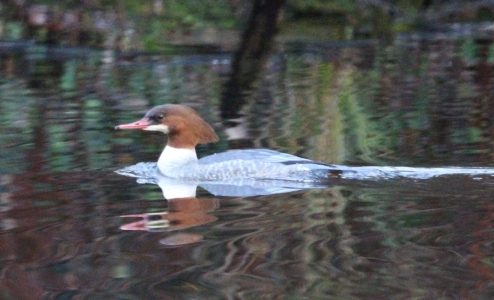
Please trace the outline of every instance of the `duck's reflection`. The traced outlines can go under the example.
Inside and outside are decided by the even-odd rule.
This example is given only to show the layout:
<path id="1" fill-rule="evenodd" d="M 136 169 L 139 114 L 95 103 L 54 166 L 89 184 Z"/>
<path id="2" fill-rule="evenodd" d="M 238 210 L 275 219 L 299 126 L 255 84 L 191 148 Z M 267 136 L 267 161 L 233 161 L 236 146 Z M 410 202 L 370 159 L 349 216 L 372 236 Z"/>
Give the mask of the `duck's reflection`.
<path id="1" fill-rule="evenodd" d="M 141 220 L 121 225 L 121 230 L 135 230 L 155 232 L 168 231 L 166 232 L 181 230 L 210 223 L 216 221 L 217 217 L 209 213 L 213 211 L 219 207 L 219 198 L 196 198 L 196 193 L 197 185 L 192 183 L 187 183 L 172 181 L 164 177 L 155 179 L 162 190 L 164 196 L 168 201 L 168 211 L 126 215 L 120 216 L 124 218 L 137 218 Z M 198 234 L 178 233 L 160 240 L 162 244 L 173 246 L 194 243 L 202 240 L 203 236 Z"/>
<path id="2" fill-rule="evenodd" d="M 121 230 L 167 231 L 172 231 L 185 229 L 213 222 L 218 219 L 208 213 L 213 211 L 220 206 L 217 198 L 205 199 L 199 199 L 191 197 L 189 198 L 179 198 L 168 200 L 169 206 L 168 211 L 128 215 L 124 215 L 121 217 L 132 218 L 140 218 L 140 221 L 134 222 L 121 226 Z"/>
<path id="3" fill-rule="evenodd" d="M 173 231 L 182 230 L 216 221 L 217 217 L 210 214 L 219 207 L 219 199 L 215 197 L 209 198 L 196 198 L 197 187 L 199 186 L 215 196 L 227 196 L 242 197 L 285 193 L 305 189 L 327 187 L 328 185 L 290 181 L 270 180 L 238 179 L 220 182 L 187 182 L 175 180 L 161 175 L 156 170 L 156 164 L 146 163 L 142 163 L 117 171 L 120 175 L 138 178 L 137 182 L 143 184 L 157 184 L 162 190 L 164 197 L 168 202 L 168 211 L 127 215 L 123 215 L 124 218 L 138 218 L 139 220 L 121 226 L 121 230 L 137 230 L 153 232 L 160 231 Z M 201 241 L 203 236 L 195 234 L 177 233 L 160 241 L 165 245 L 181 245 Z"/>
<path id="4" fill-rule="evenodd" d="M 140 218 L 140 220 L 135 222 L 129 223 L 121 226 L 122 230 L 166 231 L 181 230 L 214 222 L 218 218 L 208 213 L 219 207 L 219 202 L 217 198 L 198 199 L 194 197 L 178 198 L 168 200 L 169 206 L 168 211 L 128 215 L 124 215 L 121 217 L 130 218 Z M 204 236 L 197 234 L 178 233 L 160 240 L 162 244 L 170 246 L 188 244 L 198 242 L 202 240 Z"/>

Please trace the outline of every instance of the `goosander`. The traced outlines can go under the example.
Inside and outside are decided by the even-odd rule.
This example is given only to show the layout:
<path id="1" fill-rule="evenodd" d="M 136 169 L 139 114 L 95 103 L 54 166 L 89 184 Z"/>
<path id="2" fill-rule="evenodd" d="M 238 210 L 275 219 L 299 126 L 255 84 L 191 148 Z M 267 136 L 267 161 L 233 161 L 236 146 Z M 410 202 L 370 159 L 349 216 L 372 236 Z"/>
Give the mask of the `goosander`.
<path id="1" fill-rule="evenodd" d="M 369 166 L 355 167 L 327 164 L 272 150 L 262 149 L 234 150 L 208 156 L 198 160 L 195 149 L 196 145 L 218 142 L 218 138 L 211 126 L 205 122 L 195 110 L 187 106 L 174 104 L 166 104 L 155 107 L 148 111 L 142 119 L 133 123 L 118 125 L 114 129 L 138 129 L 150 131 L 160 131 L 168 135 L 168 141 L 158 160 L 157 165 L 158 172 L 157 176 L 152 174 L 157 167 L 142 163 L 116 172 L 120 174 L 135 177 L 140 177 L 141 181 L 148 182 L 149 177 L 153 177 L 151 183 L 161 182 L 164 175 L 166 183 L 172 178 L 172 186 L 178 186 L 175 181 L 194 183 L 207 183 L 209 188 L 214 188 L 218 194 L 223 193 L 223 187 L 227 189 L 240 186 L 251 186 L 257 193 L 261 188 L 263 193 L 274 193 L 272 188 L 266 191 L 266 179 L 295 183 L 290 185 L 293 190 L 316 187 L 320 184 L 327 184 L 329 180 L 336 178 L 349 179 L 383 179 L 400 178 L 425 179 L 439 176 L 450 175 L 463 175 L 476 176 L 485 175 L 494 176 L 494 168 L 460 168 L 456 167 L 436 168 L 428 168 Z M 276 183 L 268 182 L 269 187 L 275 187 Z M 216 188 L 212 185 L 222 185 L 222 188 Z M 274 192 L 281 192 L 276 187 Z M 193 183 L 189 189 L 195 188 Z M 286 186 L 283 182 L 281 187 Z"/>
<path id="2" fill-rule="evenodd" d="M 136 129 L 162 132 L 168 136 L 167 143 L 158 160 L 157 166 L 161 174 L 169 178 L 185 181 L 204 182 L 222 181 L 236 179 L 272 179 L 310 182 L 329 178 L 339 174 L 340 170 L 334 166 L 318 162 L 292 155 L 266 149 L 233 150 L 205 157 L 198 160 L 195 148 L 198 144 L 214 143 L 218 141 L 218 137 L 211 126 L 193 109 L 187 106 L 175 104 L 167 104 L 155 107 L 148 111 L 142 119 L 132 123 L 115 126 L 115 130 Z"/>

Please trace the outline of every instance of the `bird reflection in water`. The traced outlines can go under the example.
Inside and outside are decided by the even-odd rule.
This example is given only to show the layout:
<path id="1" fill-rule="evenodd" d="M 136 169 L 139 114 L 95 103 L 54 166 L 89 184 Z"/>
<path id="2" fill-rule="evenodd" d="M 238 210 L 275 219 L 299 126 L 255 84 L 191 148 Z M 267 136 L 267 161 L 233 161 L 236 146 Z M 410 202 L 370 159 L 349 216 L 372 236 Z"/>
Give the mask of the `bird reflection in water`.
<path id="1" fill-rule="evenodd" d="M 165 197 L 168 201 L 168 211 L 127 215 L 120 216 L 124 218 L 140 218 L 140 220 L 122 225 L 121 230 L 136 230 L 152 232 L 175 231 L 182 230 L 214 222 L 218 219 L 210 213 L 219 207 L 219 198 L 196 198 L 196 185 L 194 184 L 171 182 L 163 178 L 157 183 L 162 189 Z M 185 233 L 177 233 L 160 240 L 160 243 L 169 246 L 175 246 L 193 243 L 203 240 L 203 236 L 199 234 Z"/>
<path id="2" fill-rule="evenodd" d="M 271 181 L 242 178 L 233 180 L 213 182 L 202 182 L 182 181 L 169 178 L 162 175 L 157 171 L 156 163 L 141 163 L 116 171 L 117 174 L 137 178 L 137 182 L 141 184 L 155 184 L 159 186 L 168 202 L 169 210 L 164 212 L 123 215 L 124 218 L 140 218 L 140 220 L 120 226 L 122 230 L 138 230 L 151 232 L 162 231 L 177 231 L 214 222 L 218 219 L 211 213 L 219 207 L 219 199 L 215 197 L 209 198 L 196 198 L 196 191 L 199 186 L 215 196 L 243 197 L 286 193 L 304 189 L 319 188 L 327 188 L 328 184 L 307 183 L 301 182 L 277 180 Z M 162 239 L 161 243 L 171 246 L 182 245 L 201 241 L 203 237 L 199 235 L 180 233 Z"/>

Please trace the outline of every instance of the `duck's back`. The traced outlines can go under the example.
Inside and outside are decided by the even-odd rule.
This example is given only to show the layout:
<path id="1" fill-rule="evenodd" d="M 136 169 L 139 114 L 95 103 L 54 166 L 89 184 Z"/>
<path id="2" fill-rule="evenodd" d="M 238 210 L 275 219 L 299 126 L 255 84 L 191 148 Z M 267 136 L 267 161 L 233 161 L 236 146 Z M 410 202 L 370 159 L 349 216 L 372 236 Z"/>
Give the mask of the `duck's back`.
<path id="1" fill-rule="evenodd" d="M 305 180 L 308 174 L 301 173 L 308 173 L 315 170 L 329 170 L 334 168 L 334 166 L 313 161 L 293 155 L 266 149 L 249 149 L 247 150 L 234 150 L 208 156 L 200 159 L 198 163 L 202 170 L 208 174 L 205 176 L 209 178 L 218 176 L 220 178 L 255 178 L 276 179 L 293 180 Z M 312 180 L 314 176 L 310 176 Z"/>
<path id="2" fill-rule="evenodd" d="M 245 150 L 233 150 L 211 155 L 200 159 L 199 162 L 201 164 L 208 164 L 228 161 L 231 160 L 246 160 L 261 161 L 267 163 L 279 163 L 284 164 L 303 163 L 314 162 L 308 159 L 302 158 L 294 155 L 283 153 L 277 151 L 266 149 L 249 149 Z"/>

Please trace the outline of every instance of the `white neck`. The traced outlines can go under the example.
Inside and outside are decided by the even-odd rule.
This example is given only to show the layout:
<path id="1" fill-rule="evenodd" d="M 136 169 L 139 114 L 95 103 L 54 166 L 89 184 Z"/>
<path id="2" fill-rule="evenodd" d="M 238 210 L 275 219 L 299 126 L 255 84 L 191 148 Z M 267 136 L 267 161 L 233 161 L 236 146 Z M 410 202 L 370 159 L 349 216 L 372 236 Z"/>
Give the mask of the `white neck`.
<path id="1" fill-rule="evenodd" d="M 179 167 L 189 163 L 197 161 L 197 157 L 195 149 L 175 148 L 167 145 L 162 152 L 157 162 L 159 170 L 165 175 L 168 176 L 173 177 L 173 170 Z"/>

